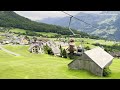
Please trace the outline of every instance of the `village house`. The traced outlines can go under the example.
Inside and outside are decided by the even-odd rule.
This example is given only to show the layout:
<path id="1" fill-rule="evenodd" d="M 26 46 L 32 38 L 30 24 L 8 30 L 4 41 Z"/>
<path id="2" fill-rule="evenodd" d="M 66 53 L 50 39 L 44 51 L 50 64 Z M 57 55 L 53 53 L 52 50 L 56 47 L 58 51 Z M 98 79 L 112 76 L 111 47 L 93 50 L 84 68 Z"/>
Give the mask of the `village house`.
<path id="1" fill-rule="evenodd" d="M 5 38 L 2 42 L 2 44 L 9 44 L 10 42 L 10 40 L 6 39 Z"/>
<path id="2" fill-rule="evenodd" d="M 120 52 L 110 52 L 108 53 L 114 57 L 120 58 Z"/>
<path id="3" fill-rule="evenodd" d="M 108 66 L 111 65 L 113 58 L 113 56 L 112 56 L 103 49 L 99 47 L 92 49 L 84 52 L 83 55 L 76 60 L 73 60 L 70 64 L 69 62 L 68 67 L 71 69 L 76 69 L 78 70 L 81 69 L 79 70 L 83 69 L 89 71 L 94 74 L 99 76 L 103 76 L 103 69 Z"/>
<path id="4" fill-rule="evenodd" d="M 55 56 L 60 56 L 60 50 L 58 46 L 54 47 L 51 47 L 53 52 Z"/>
<path id="5" fill-rule="evenodd" d="M 51 48 L 53 53 L 54 53 L 55 56 L 60 56 L 60 50 L 58 46 L 52 41 L 48 41 L 46 44 Z"/>
<path id="6" fill-rule="evenodd" d="M 31 43 L 29 50 L 31 53 L 44 53 L 43 46 L 43 45 L 41 41 L 37 42 L 35 39 L 33 43 L 32 41 L 32 45 Z"/>
<path id="7" fill-rule="evenodd" d="M 29 43 L 29 41 L 24 37 L 22 37 L 21 40 L 20 44 L 24 45 L 28 45 Z"/>

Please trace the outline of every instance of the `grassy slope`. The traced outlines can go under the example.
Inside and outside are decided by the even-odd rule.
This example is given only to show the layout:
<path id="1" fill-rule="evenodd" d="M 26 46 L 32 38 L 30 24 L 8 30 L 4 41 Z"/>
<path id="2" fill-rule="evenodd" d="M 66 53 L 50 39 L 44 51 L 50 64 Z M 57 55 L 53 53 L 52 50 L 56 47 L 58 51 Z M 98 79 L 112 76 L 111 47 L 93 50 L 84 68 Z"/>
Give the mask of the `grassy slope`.
<path id="1" fill-rule="evenodd" d="M 6 48 L 17 53 L 21 54 L 23 56 L 18 57 L 12 56 L 10 56 L 5 53 L 4 54 L 1 50 L 0 53 L 0 78 L 23 78 L 27 79 L 32 78 L 49 79 L 93 79 L 97 78 L 102 79 L 102 77 L 99 77 L 92 74 L 84 70 L 72 70 L 68 69 L 67 65 L 72 61 L 67 59 L 51 56 L 43 54 L 42 55 L 38 54 L 31 54 L 27 51 L 28 47 L 29 46 L 8 46 L 8 45 L 4 47 Z M 112 66 L 111 64 L 110 68 L 112 71 L 112 73 L 110 77 L 106 77 L 109 78 L 120 78 L 120 70 L 119 68 L 120 64 L 120 60 L 116 60 L 118 59 L 114 60 Z M 1 57 L 2 54 L 3 57 Z"/>
<path id="2" fill-rule="evenodd" d="M 78 39 L 79 38 L 75 39 L 76 41 L 77 39 L 76 44 L 78 47 L 81 43 L 80 44 L 80 40 L 84 40 L 84 44 L 83 45 L 84 47 L 89 46 L 91 49 L 97 47 L 91 44 L 99 43 L 103 45 L 107 45 L 111 46 L 115 43 L 112 41 L 106 41 L 105 43 L 105 40 L 101 40 L 89 39 L 86 38 Z"/>
<path id="3" fill-rule="evenodd" d="M 11 33 L 12 32 L 20 33 L 18 32 L 22 33 L 25 33 L 27 31 L 23 29 L 19 29 L 15 28 L 17 29 L 10 29 Z"/>
<path id="4" fill-rule="evenodd" d="M 120 59 L 114 59 L 114 60 L 111 66 L 110 65 L 111 72 L 112 70 L 111 78 L 116 79 L 120 79 L 120 71 L 119 66 L 120 68 Z"/>
<path id="5" fill-rule="evenodd" d="M 26 30 L 22 29 L 14 28 L 16 29 L 12 29 L 9 31 L 13 32 L 18 33 L 26 33 Z M 35 33 L 42 34 L 44 36 L 48 35 L 46 36 L 53 36 L 58 34 L 56 33 L 51 33 L 41 32 L 37 32 Z"/>
<path id="6" fill-rule="evenodd" d="M 5 58 L 13 57 L 13 55 L 7 53 L 1 50 L 0 51 L 0 58 Z M 6 57 L 6 56 L 7 56 L 8 57 Z"/>
<path id="7" fill-rule="evenodd" d="M 42 36 L 46 36 L 51 37 L 49 36 L 59 35 L 56 33 L 51 33 L 41 32 L 36 32 L 36 33 L 44 35 Z"/>

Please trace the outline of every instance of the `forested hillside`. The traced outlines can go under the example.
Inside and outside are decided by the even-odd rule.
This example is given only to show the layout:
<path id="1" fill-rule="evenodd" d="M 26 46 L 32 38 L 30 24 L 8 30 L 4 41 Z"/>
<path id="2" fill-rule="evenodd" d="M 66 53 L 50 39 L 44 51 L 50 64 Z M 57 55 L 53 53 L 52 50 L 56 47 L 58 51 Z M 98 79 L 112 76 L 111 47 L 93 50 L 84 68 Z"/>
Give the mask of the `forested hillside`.
<path id="1" fill-rule="evenodd" d="M 72 34 L 69 30 L 67 26 L 67 28 L 55 25 L 51 25 L 43 23 L 39 23 L 34 21 L 32 21 L 27 18 L 21 16 L 12 11 L 0 11 L 0 26 L 3 27 L 11 27 L 23 29 L 28 30 L 34 32 L 32 31 L 37 32 L 48 32 L 48 33 L 50 32 L 59 34 L 64 35 L 72 35 Z M 89 36 L 88 34 L 75 30 L 73 30 L 75 34 L 80 34 L 83 38 L 83 36 L 86 37 L 86 36 L 89 37 L 95 37 L 93 36 Z"/>

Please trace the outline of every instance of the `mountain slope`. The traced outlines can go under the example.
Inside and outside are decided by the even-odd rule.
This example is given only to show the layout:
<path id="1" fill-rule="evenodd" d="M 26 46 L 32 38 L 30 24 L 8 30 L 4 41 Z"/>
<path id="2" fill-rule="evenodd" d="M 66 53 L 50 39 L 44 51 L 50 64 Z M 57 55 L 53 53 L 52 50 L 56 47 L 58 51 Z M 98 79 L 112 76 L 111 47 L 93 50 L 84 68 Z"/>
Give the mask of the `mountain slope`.
<path id="1" fill-rule="evenodd" d="M 84 21 L 93 25 L 96 26 L 96 23 L 106 19 L 107 18 L 111 18 L 111 14 L 110 16 L 106 15 L 105 16 L 97 14 L 93 14 L 89 13 L 91 14 L 87 13 L 79 13 L 76 15 L 74 16 L 82 20 L 84 20 Z M 62 26 L 67 27 L 69 22 L 69 15 L 68 17 L 60 18 L 59 19 L 53 18 L 49 18 L 41 20 L 41 22 L 47 23 L 51 24 L 58 25 Z M 85 31 L 83 30 L 89 28 L 87 27 L 91 28 L 89 26 L 84 23 L 74 19 L 72 19 L 71 26 L 73 28 L 78 30 Z M 51 20 L 52 19 L 54 20 Z"/>
<path id="2" fill-rule="evenodd" d="M 30 20 L 26 18 L 19 15 L 12 11 L 0 11 L 0 26 L 5 27 L 11 27 L 23 29 L 34 31 L 39 32 L 51 32 L 60 34 L 64 35 L 68 35 L 73 34 L 67 29 L 69 28 L 64 28 L 59 26 L 53 25 L 49 25 L 44 23 L 40 23 L 33 21 Z M 78 33 L 79 33 L 81 32 L 75 31 L 73 32 Z"/>
<path id="3" fill-rule="evenodd" d="M 84 23 L 74 19 L 72 19 L 71 26 L 71 28 L 81 31 L 94 35 L 96 35 L 107 38 L 112 39 L 120 40 L 119 34 L 118 34 L 120 31 L 119 32 L 120 26 L 119 28 L 120 23 L 119 25 L 120 19 L 119 21 L 120 11 L 104 11 L 99 14 L 85 13 L 79 13 L 76 15 L 74 16 L 86 22 L 91 24 L 95 27 L 96 27 L 96 28 L 91 27 L 92 26 L 87 25 Z M 41 20 L 41 22 L 47 23 L 51 24 L 58 25 L 62 26 L 67 27 L 69 22 L 69 17 L 64 17 L 62 18 L 58 18 L 60 19 L 53 18 L 55 19 L 51 18 L 54 20 L 51 20 L 51 22 L 46 19 Z M 99 29 L 95 29 L 97 28 L 98 28 Z M 49 19 L 50 21 L 50 18 Z"/>

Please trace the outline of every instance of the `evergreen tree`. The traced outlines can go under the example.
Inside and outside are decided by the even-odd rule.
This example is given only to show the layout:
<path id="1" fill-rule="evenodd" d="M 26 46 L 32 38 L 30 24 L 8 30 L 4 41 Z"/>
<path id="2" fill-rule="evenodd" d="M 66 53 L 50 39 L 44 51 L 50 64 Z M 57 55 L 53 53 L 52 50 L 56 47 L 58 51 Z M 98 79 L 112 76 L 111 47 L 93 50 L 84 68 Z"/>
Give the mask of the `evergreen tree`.
<path id="1" fill-rule="evenodd" d="M 64 49 L 62 54 L 63 56 L 63 58 L 67 58 L 67 53 L 65 49 Z"/>
<path id="2" fill-rule="evenodd" d="M 62 46 L 60 44 L 60 57 L 64 56 L 63 55 L 62 52 L 63 54 Z"/>
<path id="3" fill-rule="evenodd" d="M 44 46 L 44 50 L 45 54 L 54 55 L 54 54 L 51 48 L 46 44 L 46 46 Z"/>

